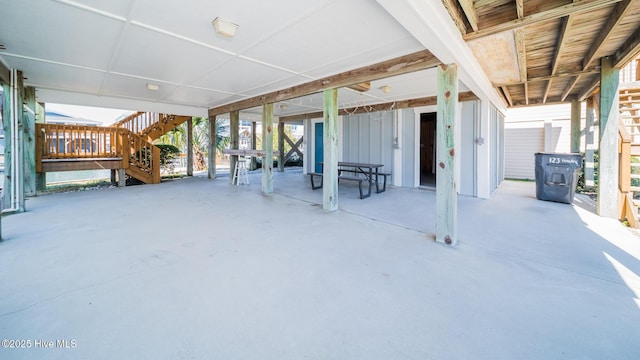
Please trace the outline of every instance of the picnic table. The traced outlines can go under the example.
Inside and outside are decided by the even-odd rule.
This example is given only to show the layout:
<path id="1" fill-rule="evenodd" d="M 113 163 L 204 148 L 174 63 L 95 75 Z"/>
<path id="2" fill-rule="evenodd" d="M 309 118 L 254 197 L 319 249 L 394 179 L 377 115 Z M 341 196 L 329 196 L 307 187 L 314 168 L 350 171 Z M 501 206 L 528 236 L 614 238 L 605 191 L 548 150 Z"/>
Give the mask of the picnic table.
<path id="1" fill-rule="evenodd" d="M 376 193 L 380 193 L 386 191 L 386 177 L 391 174 L 385 173 L 380 173 L 379 169 L 383 167 L 383 164 L 362 163 L 354 162 L 338 162 L 338 180 L 353 181 L 358 182 L 359 187 L 360 197 L 362 199 L 370 197 L 373 185 L 376 184 Z M 323 174 L 312 172 L 309 173 L 311 181 L 312 189 L 317 189 L 322 188 L 323 184 L 322 179 Z M 362 188 L 362 182 L 368 182 L 368 192 L 364 195 Z M 384 177 L 383 189 L 380 189 L 378 180 L 380 176 Z M 315 177 L 320 177 L 320 184 L 317 186 L 314 180 Z M 346 176 L 342 173 L 350 173 L 354 176 Z M 323 166 L 323 162 L 319 162 L 320 165 Z M 364 175 L 361 177 L 357 176 L 359 175 Z"/>

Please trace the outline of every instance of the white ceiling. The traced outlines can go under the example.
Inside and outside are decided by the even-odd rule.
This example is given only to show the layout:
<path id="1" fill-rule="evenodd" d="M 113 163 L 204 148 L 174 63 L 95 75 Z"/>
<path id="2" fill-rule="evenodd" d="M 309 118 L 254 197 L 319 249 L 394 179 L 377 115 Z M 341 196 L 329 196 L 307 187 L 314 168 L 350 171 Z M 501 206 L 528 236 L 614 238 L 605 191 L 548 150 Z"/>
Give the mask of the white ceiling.
<path id="1" fill-rule="evenodd" d="M 245 0 L 222 1 L 208 0 L 72 0 L 0 0 L 3 16 L 0 22 L 0 42 L 7 50 L 0 50 L 0 62 L 23 71 L 26 84 L 36 88 L 39 101 L 122 108 L 133 110 L 171 111 L 187 115 L 206 115 L 207 109 L 418 51 L 426 48 L 374 0 L 273 0 L 267 1 Z M 347 107 L 434 95 L 436 83 L 433 69 L 372 82 L 371 90 L 363 93 L 341 88 L 339 95 L 340 106 Z M 288 101 L 286 106 L 275 105 L 276 116 L 323 109 L 321 97 L 317 95 Z M 232 40 L 216 34 L 211 23 L 217 16 L 241 25 Z M 146 83 L 160 84 L 160 91 L 147 90 Z M 378 88 L 388 84 L 393 90 L 386 95 Z"/>

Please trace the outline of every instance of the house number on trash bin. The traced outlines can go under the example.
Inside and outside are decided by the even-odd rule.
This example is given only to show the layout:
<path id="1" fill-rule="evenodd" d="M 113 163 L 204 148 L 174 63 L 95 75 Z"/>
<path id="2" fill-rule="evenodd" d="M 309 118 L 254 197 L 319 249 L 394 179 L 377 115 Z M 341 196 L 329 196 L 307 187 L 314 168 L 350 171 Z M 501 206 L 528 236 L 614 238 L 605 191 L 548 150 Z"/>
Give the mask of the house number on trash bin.
<path id="1" fill-rule="evenodd" d="M 550 157 L 548 163 L 551 164 L 572 164 L 578 166 L 578 163 L 576 159 L 571 159 L 556 157 Z"/>

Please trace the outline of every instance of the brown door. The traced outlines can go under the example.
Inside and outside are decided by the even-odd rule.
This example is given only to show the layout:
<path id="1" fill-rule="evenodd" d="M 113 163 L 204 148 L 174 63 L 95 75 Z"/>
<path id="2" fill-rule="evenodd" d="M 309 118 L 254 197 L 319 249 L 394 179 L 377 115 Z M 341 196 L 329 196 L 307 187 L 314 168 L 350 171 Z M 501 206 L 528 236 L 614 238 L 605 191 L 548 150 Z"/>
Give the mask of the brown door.
<path id="1" fill-rule="evenodd" d="M 420 184 L 422 185 L 435 186 L 435 173 L 434 169 L 435 155 L 435 142 L 436 120 L 436 113 L 423 113 L 420 117 L 421 121 L 420 136 Z"/>

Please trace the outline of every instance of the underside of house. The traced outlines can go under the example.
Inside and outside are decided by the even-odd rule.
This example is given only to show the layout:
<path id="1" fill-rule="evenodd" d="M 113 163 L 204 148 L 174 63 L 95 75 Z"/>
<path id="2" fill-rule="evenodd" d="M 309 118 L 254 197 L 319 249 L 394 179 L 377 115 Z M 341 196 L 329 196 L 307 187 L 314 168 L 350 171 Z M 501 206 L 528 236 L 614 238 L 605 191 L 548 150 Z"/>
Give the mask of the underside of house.
<path id="1" fill-rule="evenodd" d="M 151 183 L 159 182 L 158 151 L 151 141 L 195 116 L 208 116 L 214 134 L 216 117 L 231 119 L 231 149 L 238 149 L 238 120 L 262 123 L 263 193 L 273 192 L 272 161 L 274 154 L 273 133 L 287 123 L 304 124 L 304 136 L 300 144 L 305 173 L 318 172 L 317 165 L 322 162 L 324 210 L 337 210 L 338 161 L 381 164 L 395 186 L 436 188 L 438 219 L 436 240 L 455 245 L 457 194 L 488 198 L 504 178 L 504 112 L 506 108 L 571 102 L 571 152 L 585 152 L 580 147 L 580 103 L 586 101 L 587 117 L 599 125 L 599 156 L 598 211 L 601 216 L 637 220 L 631 184 L 631 154 L 640 155 L 632 141 L 640 125 L 635 103 L 640 100 L 635 85 L 620 89 L 619 72 L 640 52 L 640 0 L 421 0 L 319 0 L 312 3 L 289 0 L 262 2 L 245 0 L 229 2 L 190 0 L 181 1 L 121 0 L 102 2 L 87 0 L 41 0 L 33 2 L 0 0 L 0 10 L 7 15 L 0 20 L 0 80 L 2 84 L 6 167 L 4 185 L 4 209 L 24 212 L 24 198 L 36 194 L 48 170 L 105 168 Z M 139 112 L 113 126 L 96 128 L 43 124 L 46 102 L 129 109 Z M 209 177 L 216 178 L 215 156 L 209 156 Z M 215 136 L 211 139 L 208 154 L 215 154 Z"/>

